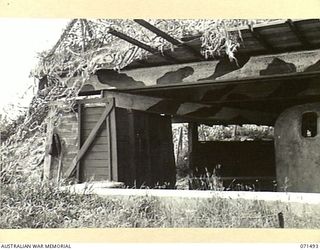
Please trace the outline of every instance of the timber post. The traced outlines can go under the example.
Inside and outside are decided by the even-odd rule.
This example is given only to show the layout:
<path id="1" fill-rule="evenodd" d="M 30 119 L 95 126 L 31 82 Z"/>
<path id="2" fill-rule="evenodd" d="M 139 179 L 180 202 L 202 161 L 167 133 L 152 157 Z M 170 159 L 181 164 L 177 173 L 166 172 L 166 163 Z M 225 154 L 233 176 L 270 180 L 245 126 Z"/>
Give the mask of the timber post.
<path id="1" fill-rule="evenodd" d="M 190 170 L 194 170 L 195 166 L 194 165 L 194 158 L 197 146 L 198 140 L 198 124 L 194 122 L 189 122 L 188 125 L 188 146 L 189 164 L 189 168 Z"/>

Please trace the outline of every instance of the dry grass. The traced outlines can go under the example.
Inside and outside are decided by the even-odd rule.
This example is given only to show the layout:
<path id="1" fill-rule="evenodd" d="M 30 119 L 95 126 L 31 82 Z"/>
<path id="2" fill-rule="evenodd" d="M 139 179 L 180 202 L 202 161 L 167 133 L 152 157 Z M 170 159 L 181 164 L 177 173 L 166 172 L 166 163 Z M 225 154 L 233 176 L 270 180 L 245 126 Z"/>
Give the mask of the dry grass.
<path id="1" fill-rule="evenodd" d="M 149 197 L 136 197 L 118 198 L 114 197 L 102 198 L 95 195 L 80 195 L 58 190 L 54 185 L 47 183 L 18 183 L 1 186 L 0 228 L 66 228 L 89 227 L 212 227 L 219 228 L 223 227 L 244 228 L 278 228 L 278 222 L 277 213 L 283 212 L 285 220 L 285 227 L 292 228 L 320 228 L 320 215 L 317 208 L 305 205 L 298 209 L 299 213 L 287 204 L 279 202 L 247 201 L 240 199 L 235 200 L 218 198 L 206 199 L 190 199 L 182 198 L 176 199 Z"/>

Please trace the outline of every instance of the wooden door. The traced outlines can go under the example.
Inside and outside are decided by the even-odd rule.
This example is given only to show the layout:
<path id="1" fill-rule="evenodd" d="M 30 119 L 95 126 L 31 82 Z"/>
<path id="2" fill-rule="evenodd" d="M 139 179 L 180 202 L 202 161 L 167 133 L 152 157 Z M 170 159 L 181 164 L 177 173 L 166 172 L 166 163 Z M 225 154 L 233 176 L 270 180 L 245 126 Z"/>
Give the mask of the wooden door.
<path id="1" fill-rule="evenodd" d="M 171 120 L 170 116 L 164 116 L 138 111 L 122 109 L 116 108 L 116 115 L 117 129 L 119 164 L 119 180 L 124 182 L 129 186 L 135 186 L 138 188 L 144 186 L 152 188 L 159 184 L 170 183 L 170 187 L 175 185 L 175 168 L 171 124 Z"/>
<path id="2" fill-rule="evenodd" d="M 117 181 L 117 155 L 116 144 L 115 117 L 114 106 L 100 127 L 96 132 L 93 140 L 88 148 L 79 162 L 78 170 L 78 178 L 80 182 L 110 180 Z M 81 105 L 80 118 L 80 145 L 82 146 L 89 137 L 92 136 L 92 131 L 96 126 L 106 109 L 106 105 L 102 103 L 86 103 Z"/>

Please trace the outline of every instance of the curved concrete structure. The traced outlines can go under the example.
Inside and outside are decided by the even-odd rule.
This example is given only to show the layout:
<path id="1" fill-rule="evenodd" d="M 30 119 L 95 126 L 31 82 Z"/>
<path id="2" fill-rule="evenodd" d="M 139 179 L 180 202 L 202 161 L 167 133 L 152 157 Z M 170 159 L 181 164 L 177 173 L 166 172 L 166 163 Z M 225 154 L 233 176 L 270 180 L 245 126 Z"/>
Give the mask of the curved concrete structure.
<path id="1" fill-rule="evenodd" d="M 278 118 L 275 125 L 275 142 L 276 168 L 278 187 L 279 191 L 306 192 L 320 192 L 320 111 L 320 103 L 311 103 L 309 104 L 295 106 L 284 111 Z M 302 118 L 304 114 L 310 112 L 317 115 L 315 121 L 317 125 L 316 128 L 315 135 L 313 134 L 308 137 L 303 136 L 302 129 Z"/>

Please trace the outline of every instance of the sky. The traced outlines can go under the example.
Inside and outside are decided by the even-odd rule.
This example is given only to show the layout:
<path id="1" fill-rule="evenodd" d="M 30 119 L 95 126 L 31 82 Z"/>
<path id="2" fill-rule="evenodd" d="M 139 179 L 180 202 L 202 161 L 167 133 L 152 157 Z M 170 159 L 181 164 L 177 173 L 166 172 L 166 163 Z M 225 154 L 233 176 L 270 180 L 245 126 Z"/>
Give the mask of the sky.
<path id="1" fill-rule="evenodd" d="M 65 19 L 40 19 L 4 18 L 0 18 L 0 103 L 0 114 L 5 112 L 2 110 L 8 110 L 9 106 L 18 104 L 24 106 L 28 106 L 33 94 L 35 83 L 33 78 L 29 78 L 30 72 L 37 63 L 37 53 L 46 50 L 51 49 L 58 40 L 67 24 L 71 20 Z"/>

